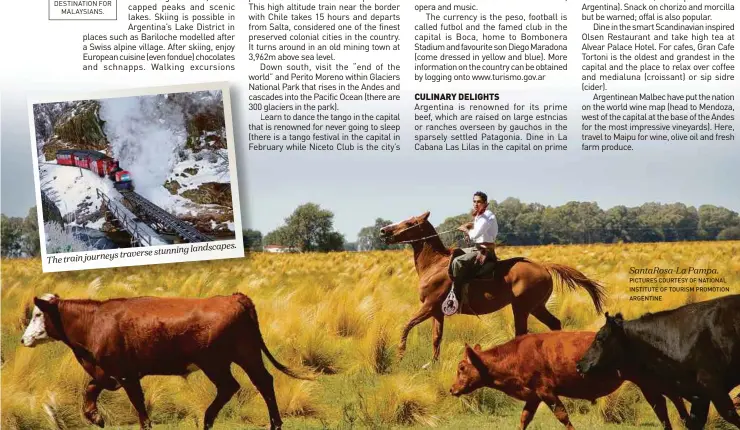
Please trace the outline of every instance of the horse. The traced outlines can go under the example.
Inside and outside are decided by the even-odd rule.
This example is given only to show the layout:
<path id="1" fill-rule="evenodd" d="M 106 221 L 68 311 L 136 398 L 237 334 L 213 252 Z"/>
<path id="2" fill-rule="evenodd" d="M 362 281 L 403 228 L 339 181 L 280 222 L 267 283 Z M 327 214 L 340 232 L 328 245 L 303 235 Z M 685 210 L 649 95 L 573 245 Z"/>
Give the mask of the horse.
<path id="1" fill-rule="evenodd" d="M 460 313 L 470 315 L 490 314 L 511 304 L 514 317 L 515 337 L 528 333 L 527 320 L 530 314 L 547 326 L 551 330 L 561 330 L 562 324 L 545 306 L 553 291 L 553 274 L 572 290 L 581 287 L 590 295 L 597 313 L 601 314 L 605 297 L 604 287 L 574 268 L 559 264 L 534 262 L 522 256 L 496 261 L 494 278 L 476 278 L 469 282 L 467 303 L 461 304 Z M 404 358 L 408 334 L 412 328 L 433 317 L 433 360 L 424 365 L 423 370 L 438 361 L 444 325 L 444 314 L 442 310 L 442 303 L 452 287 L 452 280 L 448 271 L 450 261 L 462 251 L 445 247 L 432 224 L 428 220 L 430 211 L 421 215 L 381 228 L 379 232 L 380 238 L 388 244 L 410 243 L 414 253 L 414 261 L 419 280 L 418 288 L 421 307 L 403 328 L 398 349 L 399 361 Z"/>

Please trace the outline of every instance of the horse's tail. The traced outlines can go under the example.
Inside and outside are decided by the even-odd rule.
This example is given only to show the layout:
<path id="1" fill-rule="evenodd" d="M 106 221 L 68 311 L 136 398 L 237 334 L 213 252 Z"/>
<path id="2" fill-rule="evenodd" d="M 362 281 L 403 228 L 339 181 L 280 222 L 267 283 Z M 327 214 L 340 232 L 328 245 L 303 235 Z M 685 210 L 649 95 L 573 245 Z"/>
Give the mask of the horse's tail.
<path id="1" fill-rule="evenodd" d="M 244 308 L 255 331 L 254 335 L 256 336 L 260 346 L 260 348 L 265 354 L 271 363 L 281 372 L 295 379 L 308 380 L 314 380 L 313 377 L 299 375 L 278 361 L 271 353 L 267 347 L 262 336 L 257 317 L 256 309 L 250 298 L 243 294 L 239 293 L 235 293 L 237 300 Z"/>
<path id="2" fill-rule="evenodd" d="M 605 297 L 604 286 L 598 282 L 590 279 L 585 275 L 576 269 L 568 266 L 552 263 L 542 263 L 548 272 L 557 274 L 562 283 L 568 286 L 571 290 L 575 290 L 577 286 L 584 288 L 591 297 L 597 312 L 602 313 Z"/>

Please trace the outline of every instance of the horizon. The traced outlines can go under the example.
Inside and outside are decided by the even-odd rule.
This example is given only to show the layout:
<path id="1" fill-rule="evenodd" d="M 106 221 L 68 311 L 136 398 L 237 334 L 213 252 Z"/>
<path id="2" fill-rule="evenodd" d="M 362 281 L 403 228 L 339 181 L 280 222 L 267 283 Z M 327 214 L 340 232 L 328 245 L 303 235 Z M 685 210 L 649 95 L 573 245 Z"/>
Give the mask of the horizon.
<path id="1" fill-rule="evenodd" d="M 605 212 L 614 207 L 623 206 L 627 208 L 638 208 L 646 204 L 657 204 L 662 205 L 683 204 L 688 208 L 693 208 L 697 210 L 704 205 L 709 205 L 729 210 L 740 215 L 740 211 L 726 206 L 711 203 L 691 204 L 679 201 L 665 202 L 655 201 L 646 201 L 642 203 L 629 205 L 623 204 L 615 204 L 608 207 L 602 206 L 598 201 L 578 200 L 569 200 L 559 204 L 545 204 L 540 202 L 526 201 L 520 198 L 512 196 L 508 196 L 500 200 L 489 198 L 489 203 L 495 202 L 498 204 L 508 199 L 516 199 L 525 205 L 536 203 L 541 204 L 546 207 L 557 207 L 562 206 L 570 202 L 587 203 L 595 203 L 599 209 Z M 424 211 L 396 220 L 378 216 L 372 219 L 372 222 L 357 228 L 357 232 L 352 239 L 348 239 L 347 234 L 339 230 L 336 225 L 336 212 L 320 203 L 308 201 L 296 205 L 294 209 L 301 205 L 309 203 L 314 203 L 318 205 L 323 209 L 327 209 L 334 214 L 333 223 L 334 231 L 338 231 L 345 236 L 345 243 L 356 243 L 358 239 L 357 235 L 363 228 L 374 225 L 375 219 L 382 218 L 390 221 L 393 223 L 399 222 L 414 216 L 421 215 Z M 36 205 L 29 206 L 25 211 L 20 211 L 19 214 L 12 214 L 4 212 L 4 205 L 0 204 L 0 214 L 10 217 L 18 217 L 25 218 L 28 214 L 29 210 Z M 457 212 L 459 213 L 446 215 L 439 220 L 434 222 L 430 221 L 436 227 L 443 223 L 448 218 L 463 215 L 464 211 Z M 267 230 L 262 230 L 244 225 L 241 231 L 254 230 L 259 231 L 263 237 L 278 227 Z M 280 219 L 283 220 L 279 226 L 284 224 L 284 219 L 290 216 L 292 211 Z M 430 220 L 432 216 L 432 211 L 430 211 Z M 500 233 L 506 233 L 506 231 L 501 230 Z M 497 219 L 502 219 L 497 216 Z"/>

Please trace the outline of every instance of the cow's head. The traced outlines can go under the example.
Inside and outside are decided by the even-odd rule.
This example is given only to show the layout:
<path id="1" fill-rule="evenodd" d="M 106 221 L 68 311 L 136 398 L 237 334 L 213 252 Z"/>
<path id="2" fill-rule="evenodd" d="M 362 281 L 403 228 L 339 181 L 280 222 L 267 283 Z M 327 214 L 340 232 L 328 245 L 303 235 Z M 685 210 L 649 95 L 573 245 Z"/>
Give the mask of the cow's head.
<path id="1" fill-rule="evenodd" d="M 427 221 L 431 212 L 428 211 L 421 215 L 412 217 L 403 221 L 390 225 L 384 227 L 379 230 L 380 238 L 388 244 L 391 244 L 419 239 L 434 233 L 433 228 Z"/>
<path id="2" fill-rule="evenodd" d="M 34 301 L 34 307 L 32 312 L 30 321 L 21 339 L 21 343 L 27 347 L 33 347 L 37 345 L 57 340 L 59 340 L 59 331 L 57 330 L 54 321 L 59 321 L 59 312 L 58 307 L 59 297 L 55 294 L 46 294 L 39 298 L 35 296 Z"/>
<path id="3" fill-rule="evenodd" d="M 479 355 L 481 351 L 480 345 L 476 344 L 474 348 L 470 348 L 466 343 L 465 347 L 464 358 L 458 365 L 456 379 L 450 390 L 451 395 L 458 396 L 470 393 L 484 386 L 484 381 L 488 379 L 488 370 Z"/>
<path id="4" fill-rule="evenodd" d="M 576 369 L 581 375 L 600 370 L 618 370 L 624 356 L 626 338 L 623 326 L 624 321 L 621 313 L 617 313 L 614 317 L 605 312 L 606 322 L 597 333 L 594 340 L 585 354 L 576 364 Z"/>

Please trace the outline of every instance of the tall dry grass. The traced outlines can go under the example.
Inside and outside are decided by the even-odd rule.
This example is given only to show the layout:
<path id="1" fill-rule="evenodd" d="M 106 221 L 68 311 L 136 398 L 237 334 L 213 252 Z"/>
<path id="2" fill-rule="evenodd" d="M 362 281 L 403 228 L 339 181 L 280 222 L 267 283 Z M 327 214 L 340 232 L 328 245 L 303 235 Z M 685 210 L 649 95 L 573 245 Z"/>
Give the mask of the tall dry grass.
<path id="1" fill-rule="evenodd" d="M 196 263 L 43 274 L 39 260 L 2 260 L 1 341 L 2 429 L 46 429 L 87 427 L 81 412 L 82 394 L 89 379 L 66 347 L 57 343 L 26 349 L 18 342 L 27 322 L 33 297 L 52 291 L 64 298 L 102 299 L 143 295 L 203 297 L 243 292 L 255 301 L 265 341 L 277 359 L 294 368 L 315 371 L 319 376 L 315 382 L 293 380 L 272 369 L 280 411 L 290 428 L 374 428 L 417 427 L 458 428 L 470 426 L 516 427 L 522 403 L 488 388 L 458 399 L 448 394 L 465 344 L 479 343 L 486 348 L 513 338 L 513 318 L 509 307 L 488 316 L 453 316 L 446 320 L 440 362 L 425 371 L 420 368 L 431 359 L 431 321 L 424 322 L 410 333 L 406 357 L 399 363 L 396 354 L 401 329 L 418 307 L 417 277 L 410 251 L 297 255 L 254 254 L 250 258 Z M 609 293 L 605 309 L 632 318 L 649 311 L 666 309 L 722 295 L 713 293 L 665 294 L 662 302 L 630 302 L 629 267 L 690 266 L 717 269 L 732 293 L 740 291 L 740 242 L 713 242 L 707 243 L 638 244 L 522 247 L 505 247 L 498 251 L 501 258 L 522 255 L 534 260 L 567 264 L 604 283 Z M 142 382 L 152 420 L 166 428 L 197 428 L 216 391 L 201 372 L 187 377 L 147 377 Z M 590 428 L 635 428 L 647 425 L 657 426 L 657 419 L 634 386 L 625 383 L 616 393 L 592 403 L 564 398 L 574 421 Z M 235 365 L 232 370 L 242 388 L 220 413 L 216 424 L 222 428 L 258 428 L 268 423 L 266 406 L 244 372 Z M 563 322 L 565 330 L 585 329 L 596 330 L 603 324 L 586 293 L 557 289 L 546 306 Z M 122 390 L 102 393 L 98 406 L 108 426 L 137 426 L 136 414 Z M 559 424 L 544 407 L 537 415 L 532 428 L 561 428 Z M 723 428 L 724 423 L 712 409 L 709 428 Z M 545 326 L 530 317 L 529 331 L 547 331 Z M 674 424 L 679 422 L 674 407 L 668 404 Z"/>

